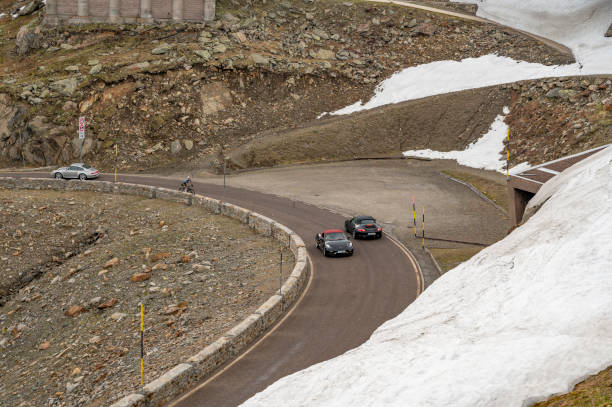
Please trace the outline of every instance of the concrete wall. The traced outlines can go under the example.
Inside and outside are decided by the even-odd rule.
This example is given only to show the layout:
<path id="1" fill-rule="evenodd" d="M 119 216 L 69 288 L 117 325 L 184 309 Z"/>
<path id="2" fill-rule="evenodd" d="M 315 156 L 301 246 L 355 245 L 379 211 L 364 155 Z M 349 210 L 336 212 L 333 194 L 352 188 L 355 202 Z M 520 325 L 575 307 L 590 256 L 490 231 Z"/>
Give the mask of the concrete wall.
<path id="1" fill-rule="evenodd" d="M 266 217 L 238 206 L 200 195 L 193 195 L 168 189 L 131 184 L 100 181 L 90 182 L 58 180 L 52 179 L 0 178 L 0 189 L 60 190 L 67 191 L 85 191 L 133 195 L 155 199 L 159 199 L 201 207 L 209 211 L 236 219 L 262 234 L 278 240 L 281 245 L 290 248 L 295 257 L 295 267 L 280 289 L 254 312 L 211 344 L 184 362 L 179 364 L 155 380 L 145 385 L 140 392 L 128 395 L 115 402 L 111 407 L 154 407 L 161 406 L 183 393 L 208 376 L 219 366 L 236 355 L 273 325 L 278 319 L 298 298 L 307 282 L 308 274 L 308 262 L 306 249 L 303 240 L 289 228 Z M 109 394 L 109 400 L 116 398 Z"/>
<path id="2" fill-rule="evenodd" d="M 108 22 L 115 23 L 148 23 L 168 21 L 190 21 L 194 22 L 211 21 L 215 19 L 216 0 L 47 0 L 46 7 L 45 23 L 49 25 Z"/>

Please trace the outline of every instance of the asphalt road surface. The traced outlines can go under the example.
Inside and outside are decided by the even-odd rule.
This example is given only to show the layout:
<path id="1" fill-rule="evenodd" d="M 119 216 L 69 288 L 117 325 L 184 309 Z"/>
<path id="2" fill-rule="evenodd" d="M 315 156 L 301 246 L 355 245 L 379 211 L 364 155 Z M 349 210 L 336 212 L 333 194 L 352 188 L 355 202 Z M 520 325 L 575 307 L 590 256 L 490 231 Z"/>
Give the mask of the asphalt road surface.
<path id="1" fill-rule="evenodd" d="M 284 376 L 339 355 L 365 342 L 376 328 L 402 311 L 418 296 L 422 289 L 422 280 L 413 261 L 402 248 L 387 237 L 377 240 L 355 241 L 355 255 L 345 258 L 324 258 L 314 245 L 314 235 L 326 228 L 342 228 L 344 219 L 339 215 L 314 206 L 258 192 L 228 187 L 224 193 L 223 186 L 194 182 L 196 193 L 227 201 L 260 213 L 284 224 L 301 236 L 306 243 L 312 267 L 311 282 L 301 301 L 280 324 L 261 341 L 241 355 L 216 376 L 176 400 L 174 405 L 182 407 L 201 406 L 236 406 Z M 119 181 L 177 189 L 180 181 L 174 179 L 124 175 L 119 175 Z M 27 177 L 49 177 L 49 173 L 0 173 L 0 176 Z M 113 176 L 103 175 L 100 179 L 112 181 Z M 83 182 L 73 180 L 64 182 Z"/>

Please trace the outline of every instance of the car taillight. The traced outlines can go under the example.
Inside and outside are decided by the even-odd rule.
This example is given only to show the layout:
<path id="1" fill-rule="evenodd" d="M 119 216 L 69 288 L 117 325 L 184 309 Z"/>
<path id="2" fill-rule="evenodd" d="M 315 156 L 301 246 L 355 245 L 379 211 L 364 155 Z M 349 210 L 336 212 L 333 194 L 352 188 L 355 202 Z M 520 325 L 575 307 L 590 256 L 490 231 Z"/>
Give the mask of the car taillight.
<path id="1" fill-rule="evenodd" d="M 378 228 L 377 229 L 378 232 L 382 231 L 382 228 L 380 227 Z"/>
<path id="2" fill-rule="evenodd" d="M 365 232 L 365 229 L 360 229 L 362 228 L 356 230 L 359 232 Z"/>

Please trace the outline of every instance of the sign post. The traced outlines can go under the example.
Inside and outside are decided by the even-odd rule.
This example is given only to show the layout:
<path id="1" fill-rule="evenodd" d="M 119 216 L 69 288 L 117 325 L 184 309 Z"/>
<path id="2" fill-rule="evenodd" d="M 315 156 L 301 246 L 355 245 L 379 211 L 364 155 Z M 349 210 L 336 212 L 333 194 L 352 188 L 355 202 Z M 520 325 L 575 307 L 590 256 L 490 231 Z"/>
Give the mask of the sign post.
<path id="1" fill-rule="evenodd" d="M 86 123 L 85 118 L 86 117 L 83 116 L 79 117 L 79 132 L 78 132 L 80 143 L 80 162 L 82 162 L 82 153 L 85 135 L 85 129 Z"/>

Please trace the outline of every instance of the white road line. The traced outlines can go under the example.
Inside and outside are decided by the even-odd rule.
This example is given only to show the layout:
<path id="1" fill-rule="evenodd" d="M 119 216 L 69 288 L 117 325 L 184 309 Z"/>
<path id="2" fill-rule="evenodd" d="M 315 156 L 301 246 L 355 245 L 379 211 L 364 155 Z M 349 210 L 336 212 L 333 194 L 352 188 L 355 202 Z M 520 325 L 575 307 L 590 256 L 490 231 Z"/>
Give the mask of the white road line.
<path id="1" fill-rule="evenodd" d="M 175 407 L 180 402 L 187 398 L 197 391 L 202 388 L 222 374 L 247 355 L 252 351 L 257 348 L 258 345 L 279 328 L 288 317 L 292 314 L 303 299 L 310 288 L 314 273 L 314 268 L 310 256 L 307 255 L 310 273 L 308 282 L 299 298 L 292 307 L 282 319 L 269 331 L 250 347 L 246 351 L 208 379 L 174 401 L 167 405 L 167 407 Z"/>
<path id="2" fill-rule="evenodd" d="M 540 167 L 536 169 L 539 170 L 539 171 L 555 175 L 557 175 L 561 172 L 553 170 L 544 167 Z"/>

